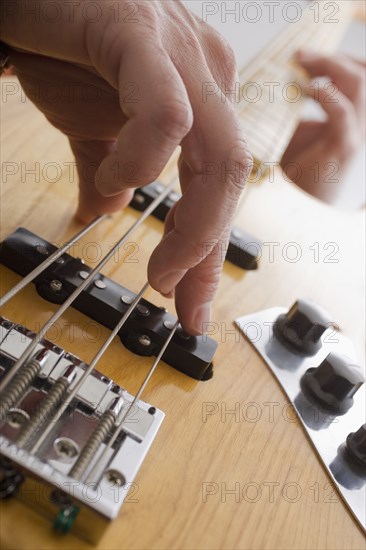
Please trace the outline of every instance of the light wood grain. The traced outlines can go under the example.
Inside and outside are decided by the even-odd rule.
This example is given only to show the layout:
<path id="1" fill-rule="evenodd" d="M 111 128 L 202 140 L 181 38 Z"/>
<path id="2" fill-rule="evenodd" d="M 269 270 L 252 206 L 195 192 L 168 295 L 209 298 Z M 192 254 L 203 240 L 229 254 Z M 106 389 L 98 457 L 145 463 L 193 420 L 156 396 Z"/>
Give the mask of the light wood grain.
<path id="1" fill-rule="evenodd" d="M 235 223 L 266 242 L 278 242 L 272 264 L 265 251 L 259 271 L 245 272 L 229 264 L 225 266 L 213 316 L 220 330 L 215 337 L 220 343 L 216 357 L 214 379 L 199 384 L 162 363 L 146 390 L 143 398 L 166 412 L 166 419 L 137 478 L 137 502 L 127 502 L 98 545 L 100 549 L 132 548 L 189 549 L 291 549 L 363 549 L 365 543 L 361 531 L 338 496 L 334 494 L 336 502 L 328 503 L 331 492 L 329 481 L 299 423 L 284 420 L 287 400 L 262 360 L 238 333 L 225 334 L 225 329 L 233 330 L 233 320 L 240 315 L 276 305 L 290 306 L 297 297 L 308 296 L 330 310 L 346 334 L 352 337 L 361 356 L 364 342 L 364 213 L 347 213 L 331 209 L 305 195 L 276 173 L 275 181 L 254 189 L 242 206 Z M 69 183 L 66 172 L 58 183 L 34 182 L 29 175 L 22 184 L 20 172 L 2 183 L 1 238 L 21 225 L 56 243 L 61 243 L 79 227 L 73 220 L 77 183 Z M 50 126 L 29 102 L 21 103 L 19 94 L 9 97 L 2 114 L 3 162 L 48 163 L 73 161 L 65 138 Z M 49 522 L 15 499 L 1 505 L 1 536 L 3 549 L 80 549 L 91 547 L 72 535 L 60 538 L 52 534 Z M 104 272 L 136 292 L 146 279 L 146 262 L 161 233 L 161 223 L 151 218 L 132 238 L 139 244 L 138 263 L 112 262 Z M 115 342 L 104 357 L 98 368 L 132 392 L 136 390 L 152 361 L 135 356 Z M 39 298 L 31 285 L 4 308 L 4 315 L 33 329 L 46 320 L 55 307 Z M 79 323 L 72 343 L 67 329 L 63 329 L 58 342 L 88 362 L 109 332 L 100 326 L 100 339 L 94 343 L 86 342 L 84 331 L 89 320 L 71 308 L 62 318 L 63 323 Z M 94 230 L 82 243 L 96 242 L 106 251 L 138 215 L 128 209 Z M 235 501 L 235 495 L 228 494 L 225 502 L 221 490 L 203 502 L 204 483 L 225 484 L 230 489 L 256 483 L 263 492 L 257 502 Z M 323 245 L 332 241 L 339 246 L 338 263 L 315 263 L 310 248 L 316 241 Z M 236 402 L 247 415 L 236 421 L 233 416 L 212 415 L 203 423 L 203 410 L 207 402 L 217 403 L 221 410 L 234 408 Z M 283 259 L 281 251 L 288 242 L 297 242 L 303 251 L 299 263 L 289 263 Z M 299 501 L 291 503 L 280 492 L 287 483 L 296 483 L 302 492 Z M 1 294 L 11 287 L 19 278 L 1 266 Z M 255 402 L 263 414 L 257 422 L 248 421 L 254 410 L 244 408 Z M 151 291 L 148 298 L 173 310 L 173 304 Z M 271 423 L 268 412 L 268 402 L 278 403 Z M 275 483 L 273 503 L 269 497 L 269 483 Z M 314 495 L 314 487 L 319 487 L 319 502 Z M 248 491 L 249 499 L 256 493 Z"/>

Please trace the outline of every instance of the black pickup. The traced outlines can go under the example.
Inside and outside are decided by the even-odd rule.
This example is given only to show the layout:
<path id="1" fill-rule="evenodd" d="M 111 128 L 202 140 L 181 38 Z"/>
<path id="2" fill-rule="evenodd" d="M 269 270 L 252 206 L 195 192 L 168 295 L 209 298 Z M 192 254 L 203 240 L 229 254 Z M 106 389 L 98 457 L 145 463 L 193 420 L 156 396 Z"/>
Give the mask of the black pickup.
<path id="1" fill-rule="evenodd" d="M 259 258 L 261 254 L 262 243 L 258 239 L 235 227 L 231 231 L 230 238 L 226 254 L 226 260 L 243 269 L 248 270 L 254 270 L 258 268 Z M 137 189 L 129 206 L 139 211 L 143 212 L 163 190 L 164 186 L 157 181 L 142 188 Z M 164 221 L 171 207 L 179 200 L 180 196 L 177 192 L 172 192 L 157 206 L 152 215 L 158 219 Z"/>
<path id="2" fill-rule="evenodd" d="M 119 333 L 120 340 L 131 351 L 142 356 L 156 356 L 162 347 L 176 318 L 164 309 L 156 306 L 146 300 L 142 299 Z M 74 302 L 73 307 L 109 329 L 113 329 L 136 295 L 111 279 L 99 274 Z M 207 380 L 213 376 L 212 361 L 218 343 L 206 336 L 187 336 L 179 327 L 162 358 L 166 363 L 185 374 L 199 380 Z M 52 244 L 23 228 L 19 228 L 0 244 L 0 263 L 24 277 L 45 260 L 56 249 Z M 90 273 L 91 269 L 80 260 L 66 254 L 53 263 L 34 280 L 38 293 L 46 300 L 60 304 L 79 286 L 86 273 Z"/>

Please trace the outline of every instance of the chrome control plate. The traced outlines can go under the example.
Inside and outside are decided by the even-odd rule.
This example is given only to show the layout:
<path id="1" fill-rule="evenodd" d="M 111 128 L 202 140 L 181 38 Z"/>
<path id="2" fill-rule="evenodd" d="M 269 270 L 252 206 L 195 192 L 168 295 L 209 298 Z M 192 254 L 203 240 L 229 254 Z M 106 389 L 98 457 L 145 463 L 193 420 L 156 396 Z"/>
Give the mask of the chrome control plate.
<path id="1" fill-rule="evenodd" d="M 322 336 L 322 345 L 318 353 L 311 357 L 303 357 L 291 352 L 280 343 L 273 334 L 273 327 L 278 316 L 287 312 L 285 307 L 276 307 L 237 318 L 235 323 L 240 330 L 266 362 L 287 395 L 327 471 L 343 499 L 362 528 L 366 531 L 366 469 L 349 459 L 345 445 L 348 434 L 354 432 L 366 421 L 366 403 L 364 386 L 354 395 L 354 403 L 347 413 L 339 416 L 322 412 L 314 403 L 307 400 L 300 387 L 300 380 L 307 369 L 318 366 L 330 352 L 335 351 L 346 355 L 357 363 L 352 342 L 340 332 L 332 328 L 327 330 Z"/>

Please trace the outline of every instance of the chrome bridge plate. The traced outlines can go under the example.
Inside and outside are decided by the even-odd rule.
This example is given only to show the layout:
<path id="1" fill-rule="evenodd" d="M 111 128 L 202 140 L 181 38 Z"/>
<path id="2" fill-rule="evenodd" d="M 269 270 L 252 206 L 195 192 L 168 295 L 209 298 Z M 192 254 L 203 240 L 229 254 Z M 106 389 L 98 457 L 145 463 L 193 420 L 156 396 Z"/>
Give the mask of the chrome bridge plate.
<path id="1" fill-rule="evenodd" d="M 350 461 L 345 450 L 345 442 L 349 433 L 357 430 L 361 424 L 365 422 L 366 402 L 363 388 L 355 394 L 353 406 L 345 415 L 339 416 L 321 412 L 314 403 L 307 400 L 300 387 L 300 380 L 307 369 L 318 366 L 332 350 L 346 355 L 355 360 L 355 352 L 352 342 L 340 332 L 329 328 L 322 337 L 322 346 L 318 353 L 311 357 L 300 357 L 282 346 L 273 333 L 273 327 L 278 316 L 287 312 L 286 308 L 276 307 L 237 318 L 235 323 L 239 329 L 260 354 L 286 393 L 315 449 L 339 493 L 362 528 L 366 530 L 366 471 Z"/>
<path id="2" fill-rule="evenodd" d="M 50 517 L 57 518 L 58 514 L 66 509 L 78 510 L 72 530 L 84 539 L 96 543 L 111 520 L 116 517 L 128 493 L 133 494 L 138 492 L 138 486 L 134 481 L 165 416 L 162 411 L 140 400 L 131 410 L 127 417 L 122 430 L 103 465 L 102 475 L 97 483 L 76 480 L 68 474 L 76 461 L 84 445 L 97 426 L 102 415 L 118 397 L 124 401 L 119 417 L 123 416 L 123 409 L 128 408 L 134 397 L 112 380 L 95 370 L 91 373 L 74 398 L 41 445 L 33 454 L 29 450 L 18 447 L 16 441 L 22 427 L 36 411 L 47 394 L 68 365 L 74 365 L 77 373 L 71 385 L 70 391 L 87 367 L 80 359 L 55 346 L 45 339 L 37 348 L 47 347 L 49 354 L 47 361 L 15 407 L 10 409 L 0 429 L 0 451 L 2 466 L 8 465 L 19 473 L 18 478 L 22 480 L 16 493 L 18 498 Z M 10 370 L 32 339 L 33 333 L 0 317 L 0 370 L 1 376 Z M 81 479 L 86 480 L 109 440 L 109 434 L 96 453 Z"/>

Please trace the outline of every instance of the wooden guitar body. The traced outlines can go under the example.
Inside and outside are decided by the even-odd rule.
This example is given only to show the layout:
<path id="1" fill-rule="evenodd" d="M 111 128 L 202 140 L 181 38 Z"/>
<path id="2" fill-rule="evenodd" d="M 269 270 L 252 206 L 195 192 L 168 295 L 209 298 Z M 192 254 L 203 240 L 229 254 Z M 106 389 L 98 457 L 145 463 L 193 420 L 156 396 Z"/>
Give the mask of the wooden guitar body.
<path id="1" fill-rule="evenodd" d="M 264 242 L 259 270 L 246 272 L 226 262 L 209 333 L 220 344 L 214 359 L 214 377 L 206 382 L 197 382 L 161 362 L 142 398 L 163 410 L 166 418 L 118 518 L 112 522 L 97 548 L 272 549 L 299 548 L 363 549 L 364 536 L 330 482 L 284 394 L 260 357 L 234 326 L 233 321 L 240 315 L 278 305 L 290 307 L 297 298 L 308 297 L 327 308 L 341 328 L 354 342 L 360 361 L 364 359 L 364 216 L 362 212 L 341 212 L 324 205 L 302 193 L 276 171 L 272 180 L 252 190 L 241 207 L 235 223 Z M 59 246 L 78 229 L 73 217 L 77 186 L 70 176 L 69 163 L 73 161 L 66 139 L 49 125 L 28 100 L 22 102 L 20 92 L 9 97 L 3 113 L 3 171 L 1 226 L 2 240 L 20 225 Z M 65 538 L 53 535 L 49 523 L 24 504 L 12 499 L 1 504 L 2 549 L 90 548 L 89 544 L 70 534 Z M 161 236 L 162 223 L 150 217 L 122 253 L 102 271 L 136 293 L 146 280 L 146 266 L 149 255 Z M 88 362 L 110 332 L 73 309 L 69 309 L 49 335 L 56 343 Z M 134 394 L 151 364 L 151 359 L 133 355 L 116 340 L 103 357 L 98 368 Z M 101 224 L 80 242 L 74 253 L 92 267 L 139 215 L 128 207 L 124 212 Z M 34 285 L 30 285 L 4 307 L 2 315 L 37 331 L 57 307 L 38 297 Z M 1 265 L 1 295 L 20 279 Z M 147 296 L 150 301 L 174 311 L 172 302 L 150 290 Z M 161 178 L 162 183 L 170 181 L 168 171 Z M 27 169 L 35 169 L 34 177 L 24 174 Z M 50 182 L 62 170 L 57 182 Z"/>

